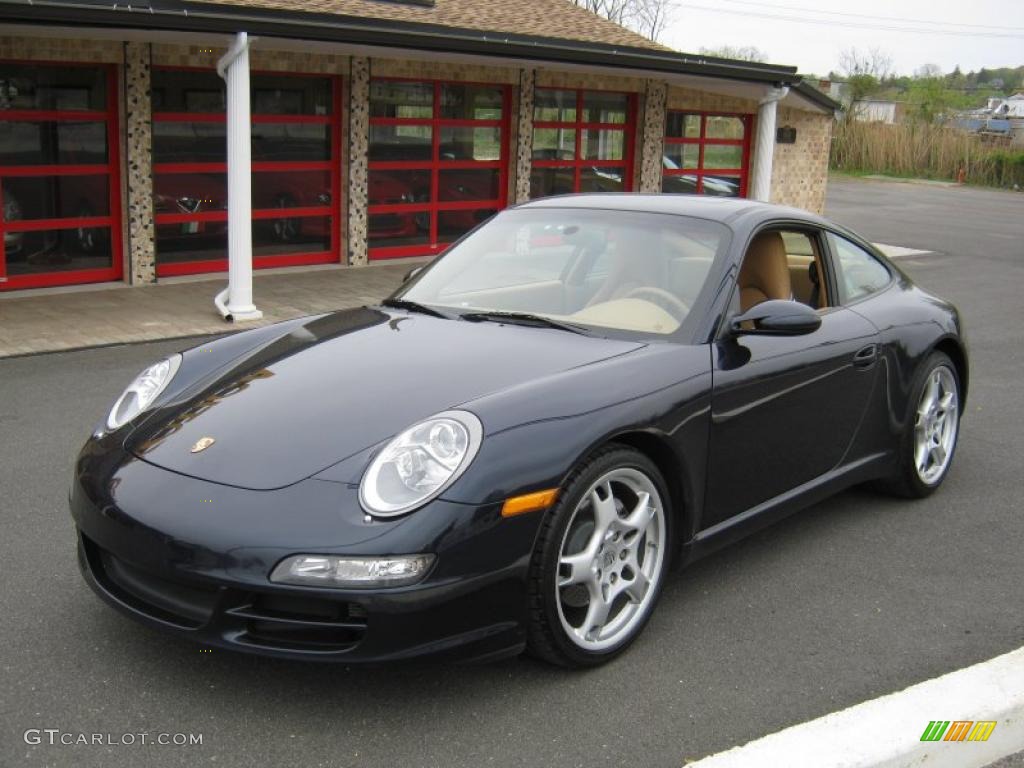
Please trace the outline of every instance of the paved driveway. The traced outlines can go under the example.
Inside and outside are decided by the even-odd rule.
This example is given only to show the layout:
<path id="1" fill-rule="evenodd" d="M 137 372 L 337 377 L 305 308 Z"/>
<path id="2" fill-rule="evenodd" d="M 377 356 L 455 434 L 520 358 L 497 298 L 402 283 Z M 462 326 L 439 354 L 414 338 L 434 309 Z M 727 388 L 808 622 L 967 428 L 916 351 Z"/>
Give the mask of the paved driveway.
<path id="1" fill-rule="evenodd" d="M 0 563 L 3 587 L 0 593 L 0 766 L 300 765 L 305 766 L 671 766 L 1024 645 L 1022 466 L 1024 338 L 1021 286 L 1024 282 L 1024 195 L 856 181 L 832 184 L 828 212 L 875 240 L 937 251 L 903 261 L 906 269 L 925 286 L 955 299 L 966 314 L 974 359 L 972 390 L 956 465 L 941 493 L 923 502 L 906 504 L 858 489 L 824 502 L 673 577 L 644 636 L 629 653 L 607 668 L 572 674 L 522 659 L 481 667 L 409 666 L 375 669 L 311 666 L 201 650 L 135 625 L 96 600 L 78 577 L 65 498 L 73 454 L 121 384 L 152 358 L 181 345 L 176 342 L 0 360 Z M 74 733 L 202 732 L 198 747 L 25 745 L 22 734 L 28 728 L 57 728 Z M 921 718 L 960 717 L 970 713 L 936 711 Z"/>

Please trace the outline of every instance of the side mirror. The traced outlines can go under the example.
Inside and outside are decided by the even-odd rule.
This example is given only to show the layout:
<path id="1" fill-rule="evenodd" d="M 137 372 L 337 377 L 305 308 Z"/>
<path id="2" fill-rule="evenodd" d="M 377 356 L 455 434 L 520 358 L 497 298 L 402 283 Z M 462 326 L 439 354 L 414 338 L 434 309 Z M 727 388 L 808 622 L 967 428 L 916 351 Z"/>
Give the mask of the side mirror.
<path id="1" fill-rule="evenodd" d="M 404 276 L 402 281 L 403 283 L 407 282 L 417 276 L 425 267 L 425 265 L 418 265 L 411 268 Z"/>
<path id="2" fill-rule="evenodd" d="M 821 318 L 814 309 L 800 302 L 788 300 L 769 300 L 758 304 L 746 312 L 731 319 L 730 328 L 734 334 L 797 335 L 809 334 L 817 330 L 821 324 Z"/>

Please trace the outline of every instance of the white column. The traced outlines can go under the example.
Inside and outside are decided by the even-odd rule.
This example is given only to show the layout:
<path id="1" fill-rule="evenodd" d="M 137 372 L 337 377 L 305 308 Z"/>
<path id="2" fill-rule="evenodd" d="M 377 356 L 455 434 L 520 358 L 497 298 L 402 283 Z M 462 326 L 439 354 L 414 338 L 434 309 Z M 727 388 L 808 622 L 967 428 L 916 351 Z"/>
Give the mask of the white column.
<path id="1" fill-rule="evenodd" d="M 227 182 L 228 190 L 228 252 L 229 272 L 228 287 L 215 296 L 214 303 L 224 318 L 229 321 L 259 320 L 263 313 L 253 305 L 252 276 L 252 230 L 249 44 L 246 32 L 239 32 L 231 49 L 218 61 L 217 72 L 226 81 Z"/>
<path id="2" fill-rule="evenodd" d="M 752 199 L 770 203 L 770 195 L 774 149 L 775 145 L 777 104 L 789 93 L 789 87 L 772 87 L 759 102 L 752 174 L 749 196 Z"/>

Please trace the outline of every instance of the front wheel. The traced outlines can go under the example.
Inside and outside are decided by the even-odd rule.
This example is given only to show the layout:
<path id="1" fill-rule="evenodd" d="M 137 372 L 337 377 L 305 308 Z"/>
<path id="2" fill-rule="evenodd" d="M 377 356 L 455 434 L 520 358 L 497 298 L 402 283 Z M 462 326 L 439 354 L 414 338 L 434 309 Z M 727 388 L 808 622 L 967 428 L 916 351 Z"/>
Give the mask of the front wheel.
<path id="1" fill-rule="evenodd" d="M 530 565 L 531 606 L 527 648 L 534 655 L 552 663 L 570 667 L 596 666 L 618 655 L 641 633 L 657 600 L 671 556 L 671 515 L 667 507 L 669 498 L 663 478 L 654 464 L 642 454 L 627 447 L 611 446 L 594 453 L 573 472 L 544 523 Z"/>
<path id="2" fill-rule="evenodd" d="M 960 382 L 955 366 L 946 354 L 936 351 L 924 363 L 913 390 L 911 400 L 915 408 L 908 420 L 901 443 L 898 470 L 886 484 L 889 490 L 906 497 L 921 498 L 931 494 L 941 485 L 951 465 L 959 434 L 960 400 Z"/>

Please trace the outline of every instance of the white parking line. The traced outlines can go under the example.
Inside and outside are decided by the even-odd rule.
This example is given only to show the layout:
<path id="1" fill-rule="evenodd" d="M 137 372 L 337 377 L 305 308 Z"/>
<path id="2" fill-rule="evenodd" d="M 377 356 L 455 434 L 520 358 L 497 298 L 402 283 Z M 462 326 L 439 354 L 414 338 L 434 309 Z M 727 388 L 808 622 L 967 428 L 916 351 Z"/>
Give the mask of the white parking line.
<path id="1" fill-rule="evenodd" d="M 1024 749 L 1024 647 L 1015 651 L 917 685 L 781 731 L 733 749 L 687 764 L 687 768 L 749 768 L 767 766 L 786 766 L 790 768 L 910 768 L 917 765 L 932 768 L 979 768 Z M 968 740 L 978 722 L 995 723 L 986 740 Z M 923 742 L 924 734 L 942 728 L 941 740 Z M 982 726 L 978 735 L 983 736 L 988 726 Z"/>
<path id="2" fill-rule="evenodd" d="M 932 251 L 914 249 L 900 246 L 891 245 L 880 243 L 874 243 L 875 247 L 882 251 L 882 253 L 891 258 L 901 258 L 930 253 Z"/>

